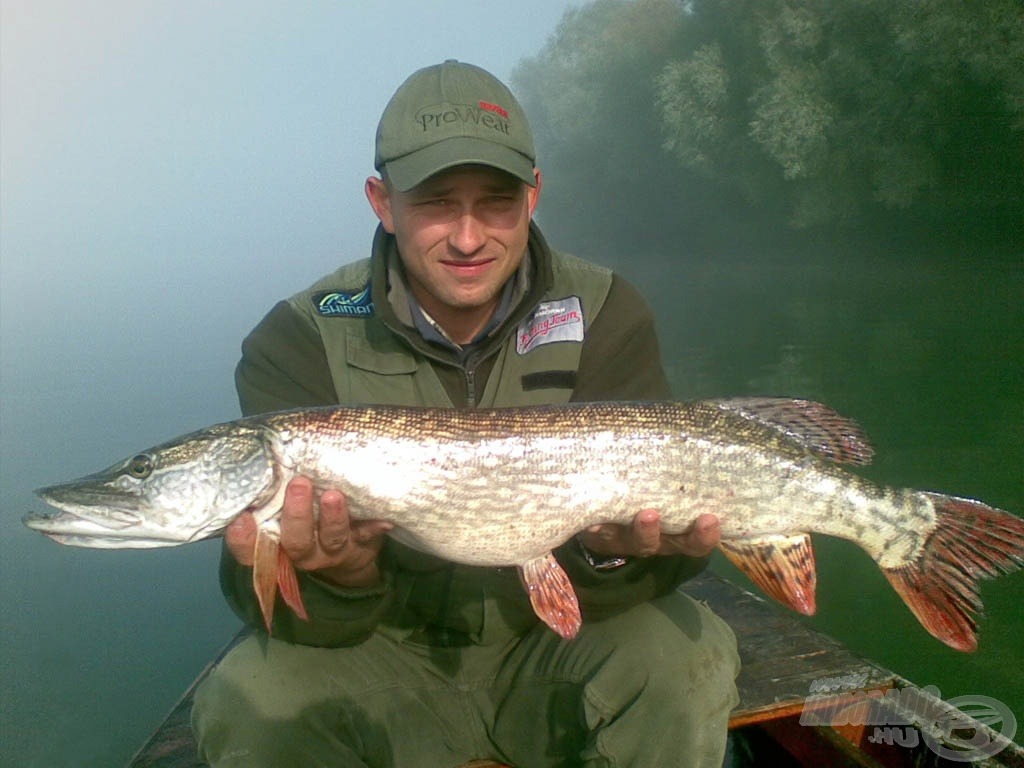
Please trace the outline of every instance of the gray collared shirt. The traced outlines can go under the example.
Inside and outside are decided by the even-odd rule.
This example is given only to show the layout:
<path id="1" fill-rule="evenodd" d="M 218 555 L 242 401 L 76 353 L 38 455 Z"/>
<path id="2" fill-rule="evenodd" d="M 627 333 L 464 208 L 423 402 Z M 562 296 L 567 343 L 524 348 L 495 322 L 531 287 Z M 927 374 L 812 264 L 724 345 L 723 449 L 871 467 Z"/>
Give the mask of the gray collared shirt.
<path id="1" fill-rule="evenodd" d="M 436 320 L 419 304 L 409 286 L 399 259 L 388 260 L 388 299 L 400 321 L 407 326 L 415 328 L 425 340 L 456 352 L 460 362 L 465 362 L 477 345 L 497 329 L 527 292 L 530 284 L 531 259 L 528 251 L 514 275 L 504 285 L 498 306 L 485 327 L 467 344 L 457 344 Z"/>

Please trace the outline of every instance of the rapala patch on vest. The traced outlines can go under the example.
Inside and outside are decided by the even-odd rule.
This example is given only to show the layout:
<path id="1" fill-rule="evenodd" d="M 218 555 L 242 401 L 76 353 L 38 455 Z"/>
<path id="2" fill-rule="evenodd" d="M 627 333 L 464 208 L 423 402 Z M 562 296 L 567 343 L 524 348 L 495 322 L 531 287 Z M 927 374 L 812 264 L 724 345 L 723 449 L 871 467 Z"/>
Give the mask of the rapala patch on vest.
<path id="1" fill-rule="evenodd" d="M 367 317 L 373 315 L 374 307 L 372 302 L 370 284 L 356 293 L 332 291 L 320 293 L 313 296 L 313 301 L 318 313 L 323 316 L 332 317 Z"/>
<path id="2" fill-rule="evenodd" d="M 575 295 L 563 299 L 540 303 L 534 312 L 520 323 L 516 332 L 516 352 L 522 355 L 541 345 L 558 342 L 582 342 L 584 338 L 584 318 L 580 298 Z"/>

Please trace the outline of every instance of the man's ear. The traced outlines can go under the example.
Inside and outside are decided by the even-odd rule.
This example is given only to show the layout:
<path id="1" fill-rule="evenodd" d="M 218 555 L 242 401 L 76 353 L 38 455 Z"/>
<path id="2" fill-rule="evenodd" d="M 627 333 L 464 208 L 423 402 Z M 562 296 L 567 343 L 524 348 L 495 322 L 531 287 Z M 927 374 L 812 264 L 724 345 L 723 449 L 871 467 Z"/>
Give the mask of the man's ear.
<path id="1" fill-rule="evenodd" d="M 390 234 L 394 234 L 394 222 L 392 212 L 390 191 L 385 181 L 378 177 L 369 177 L 366 181 L 364 189 L 367 198 L 371 206 L 382 225 L 384 230 Z"/>
<path id="2" fill-rule="evenodd" d="M 539 169 L 534 168 L 535 187 L 527 186 L 527 190 L 529 211 L 529 215 L 532 217 L 539 201 L 542 185 L 542 175 Z"/>

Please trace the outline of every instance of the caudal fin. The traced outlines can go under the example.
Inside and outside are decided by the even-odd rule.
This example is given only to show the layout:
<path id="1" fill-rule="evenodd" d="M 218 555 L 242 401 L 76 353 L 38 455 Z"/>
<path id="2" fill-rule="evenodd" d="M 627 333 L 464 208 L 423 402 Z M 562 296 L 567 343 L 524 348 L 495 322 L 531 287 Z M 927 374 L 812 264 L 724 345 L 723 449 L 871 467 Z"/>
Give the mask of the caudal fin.
<path id="1" fill-rule="evenodd" d="M 977 626 L 975 618 L 982 610 L 978 581 L 1014 571 L 1024 566 L 1024 520 L 1004 511 L 990 507 L 980 502 L 933 493 L 926 493 L 937 513 L 937 525 L 916 561 L 902 568 L 882 570 L 892 585 L 924 627 L 934 636 L 954 649 L 969 652 L 977 649 Z"/>

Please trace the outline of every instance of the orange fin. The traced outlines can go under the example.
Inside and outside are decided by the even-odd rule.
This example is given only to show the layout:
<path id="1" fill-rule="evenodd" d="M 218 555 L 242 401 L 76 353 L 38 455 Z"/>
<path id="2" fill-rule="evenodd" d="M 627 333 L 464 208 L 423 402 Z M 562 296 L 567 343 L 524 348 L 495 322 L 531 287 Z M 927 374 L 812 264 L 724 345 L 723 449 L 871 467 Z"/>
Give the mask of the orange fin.
<path id="1" fill-rule="evenodd" d="M 574 638 L 578 632 L 582 622 L 578 601 L 573 587 L 568 576 L 552 554 L 549 552 L 543 556 L 531 560 L 520 567 L 520 572 L 535 612 L 547 625 L 563 638 L 570 639 Z"/>
<path id="2" fill-rule="evenodd" d="M 719 545 L 728 559 L 742 571 L 761 589 L 768 595 L 803 615 L 813 615 L 816 611 L 816 567 L 810 535 L 805 532 L 791 535 L 776 534 L 753 538 L 722 540 Z"/>
<path id="3" fill-rule="evenodd" d="M 277 586 L 281 596 L 288 607 L 300 618 L 305 621 L 309 620 L 303 601 L 294 566 L 284 551 L 279 546 L 278 556 Z"/>
<path id="4" fill-rule="evenodd" d="M 279 579 L 280 557 L 280 542 L 277 535 L 259 526 L 257 532 L 254 553 L 253 576 L 253 585 L 267 631 L 271 631 L 277 587 Z"/>
<path id="5" fill-rule="evenodd" d="M 765 397 L 718 399 L 710 401 L 722 408 L 767 425 L 802 444 L 807 450 L 820 457 L 839 463 L 861 465 L 870 464 L 874 451 L 863 431 L 857 423 L 820 403 L 808 400 Z"/>
<path id="6" fill-rule="evenodd" d="M 933 493 L 924 493 L 934 505 L 937 516 L 936 528 L 926 540 L 922 551 L 915 562 L 900 568 L 883 570 L 890 583 L 924 627 L 935 637 L 956 650 L 971 652 L 977 649 L 977 626 L 975 617 L 982 609 L 978 581 L 1014 571 L 1024 566 L 1024 520 L 1004 511 L 990 507 L 980 502 Z"/>

